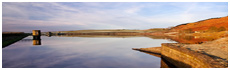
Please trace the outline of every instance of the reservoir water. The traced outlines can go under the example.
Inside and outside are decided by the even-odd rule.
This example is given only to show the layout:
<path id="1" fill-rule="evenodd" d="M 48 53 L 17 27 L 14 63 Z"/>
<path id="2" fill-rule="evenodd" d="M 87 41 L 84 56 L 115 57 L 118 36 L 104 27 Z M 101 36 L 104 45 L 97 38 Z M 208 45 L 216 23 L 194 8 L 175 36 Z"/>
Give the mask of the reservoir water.
<path id="1" fill-rule="evenodd" d="M 175 43 L 174 41 L 170 41 L 165 39 L 154 39 L 146 37 L 123 37 L 125 38 L 119 37 L 61 37 L 55 36 L 49 37 L 45 36 L 41 36 L 41 40 L 40 45 L 33 45 L 32 35 L 27 37 L 21 40 L 2 49 L 2 64 L 3 68 L 160 68 L 161 64 L 161 58 L 153 56 L 134 50 L 131 49 L 134 48 L 138 48 L 157 47 L 161 46 L 161 43 Z"/>

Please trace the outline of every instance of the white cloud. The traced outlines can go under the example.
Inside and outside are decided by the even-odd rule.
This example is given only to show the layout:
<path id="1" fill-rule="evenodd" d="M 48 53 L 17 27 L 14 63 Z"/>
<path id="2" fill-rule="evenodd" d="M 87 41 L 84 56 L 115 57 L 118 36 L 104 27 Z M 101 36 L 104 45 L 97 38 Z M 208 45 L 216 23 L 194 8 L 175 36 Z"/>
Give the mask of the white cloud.
<path id="1" fill-rule="evenodd" d="M 135 14 L 139 11 L 141 11 L 139 10 L 143 7 L 132 7 L 134 8 L 130 8 L 124 11 L 128 14 Z"/>
<path id="2" fill-rule="evenodd" d="M 33 26 L 33 27 L 37 26 L 42 27 L 50 27 L 50 29 L 54 29 L 55 26 L 60 27 L 58 26 L 66 27 L 62 30 L 68 30 L 91 29 L 143 29 L 154 28 L 174 26 L 183 23 L 193 22 L 201 20 L 216 17 L 228 16 L 226 11 L 219 11 L 228 7 L 224 6 L 226 5 L 221 5 L 221 6 L 213 4 L 207 4 L 203 5 L 198 3 L 88 3 L 82 2 L 84 3 L 75 3 L 67 4 L 48 2 L 50 3 L 31 3 L 3 3 L 3 30 L 12 30 L 22 25 L 30 27 Z M 212 9 L 214 8 L 221 8 L 218 10 Z M 152 15 L 147 15 L 150 13 Z M 26 30 L 22 28 L 21 30 Z"/>

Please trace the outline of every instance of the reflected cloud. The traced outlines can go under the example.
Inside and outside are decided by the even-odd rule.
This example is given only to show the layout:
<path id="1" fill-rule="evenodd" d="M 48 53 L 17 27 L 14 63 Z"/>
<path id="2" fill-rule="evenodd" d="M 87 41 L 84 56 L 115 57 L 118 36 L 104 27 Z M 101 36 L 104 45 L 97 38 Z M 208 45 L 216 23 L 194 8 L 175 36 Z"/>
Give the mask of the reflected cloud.
<path id="1" fill-rule="evenodd" d="M 167 62 L 169 61 L 161 57 L 161 54 L 158 54 L 146 52 L 138 50 L 135 50 L 146 54 L 157 57 L 161 59 L 160 66 L 160 68 L 176 68 L 176 66 L 172 64 L 169 62 Z"/>
<path id="2" fill-rule="evenodd" d="M 154 40 L 153 40 L 149 38 L 142 37 L 126 38 L 92 38 L 70 37 L 57 37 L 53 36 L 51 37 L 41 36 L 42 41 L 42 45 L 39 45 L 39 47 L 35 47 L 31 44 L 33 40 L 31 40 L 27 42 L 18 42 L 3 49 L 3 67 L 12 67 L 35 68 L 40 67 L 38 68 L 44 67 L 48 68 L 49 67 L 53 68 L 60 67 L 62 68 L 67 67 L 71 68 L 74 67 L 92 67 L 97 68 L 104 67 L 102 68 L 109 67 L 119 67 L 130 68 L 128 67 L 135 68 L 135 67 L 142 68 L 142 67 L 147 68 L 160 67 L 160 58 L 154 57 L 144 54 L 130 50 L 130 48 L 135 47 L 140 47 L 140 45 L 148 47 L 151 45 L 154 45 Z M 29 36 L 24 39 L 31 39 L 34 37 L 30 36 Z M 162 42 L 169 42 L 166 40 L 162 40 Z M 144 45 L 142 41 L 144 41 Z"/>

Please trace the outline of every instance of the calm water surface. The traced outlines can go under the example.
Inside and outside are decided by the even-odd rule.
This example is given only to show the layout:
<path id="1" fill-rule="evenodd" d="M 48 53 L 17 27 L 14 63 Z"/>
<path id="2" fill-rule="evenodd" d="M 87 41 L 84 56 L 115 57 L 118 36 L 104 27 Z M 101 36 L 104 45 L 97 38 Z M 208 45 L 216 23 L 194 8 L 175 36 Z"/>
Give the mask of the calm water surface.
<path id="1" fill-rule="evenodd" d="M 98 38 L 76 37 L 60 37 L 54 36 L 50 37 L 42 36 L 41 45 L 33 45 L 32 36 L 28 36 L 22 40 L 15 43 L 7 47 L 2 49 L 2 62 L 3 68 L 47 68 L 51 67 L 52 68 L 115 68 L 159 68 L 161 59 L 157 57 L 146 54 L 138 51 L 132 50 L 132 48 L 158 47 L 163 43 L 171 43 L 174 41 L 170 41 L 162 39 L 153 39 L 145 37 L 141 37 L 121 38 Z"/>

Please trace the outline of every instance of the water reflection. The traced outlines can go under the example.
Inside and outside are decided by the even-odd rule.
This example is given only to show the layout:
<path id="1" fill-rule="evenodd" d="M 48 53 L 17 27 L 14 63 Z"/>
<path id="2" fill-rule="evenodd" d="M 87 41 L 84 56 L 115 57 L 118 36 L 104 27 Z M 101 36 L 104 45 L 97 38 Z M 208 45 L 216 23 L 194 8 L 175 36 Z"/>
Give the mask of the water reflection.
<path id="1" fill-rule="evenodd" d="M 141 46 L 145 48 L 153 46 L 160 46 L 162 42 L 163 43 L 168 43 L 172 41 L 157 39 L 152 39 L 145 37 L 132 37 L 122 38 L 96 37 L 59 37 L 55 36 L 49 37 L 45 36 L 41 36 L 42 41 L 40 40 L 41 45 L 39 45 L 41 47 L 33 47 L 38 45 L 32 45 L 32 40 L 24 42 L 17 42 L 7 47 L 2 49 L 2 60 L 3 68 L 50 68 L 48 67 L 55 68 L 65 68 L 63 67 L 70 68 L 159 68 L 160 66 L 161 59 L 157 57 L 149 56 L 149 55 L 130 50 L 130 48 L 137 48 Z M 28 40 L 34 38 L 31 36 L 29 36 L 24 39 Z M 38 42 L 36 41 L 35 43 L 39 43 L 39 40 Z"/>
<path id="2" fill-rule="evenodd" d="M 33 35 L 33 45 L 41 45 L 41 35 Z"/>
<path id="3" fill-rule="evenodd" d="M 160 68 L 175 68 L 177 67 L 166 60 L 167 59 L 162 58 L 160 54 L 156 54 L 147 52 L 139 51 L 140 52 L 150 55 L 157 57 L 161 59 Z"/>
<path id="4" fill-rule="evenodd" d="M 205 40 L 200 37 L 181 37 L 153 36 L 129 36 L 95 35 L 63 35 L 53 36 L 49 35 L 47 36 L 39 36 L 42 38 L 35 38 L 32 36 L 27 37 L 20 41 L 26 41 L 24 42 L 17 42 L 7 47 L 2 49 L 2 60 L 3 68 L 16 68 L 20 67 L 21 68 L 48 67 L 61 68 L 65 67 L 70 68 L 112 68 L 114 67 L 119 68 L 145 68 L 174 67 L 168 63 L 168 62 L 161 58 L 161 55 L 151 54 L 150 53 L 146 54 L 138 52 L 131 50 L 131 48 L 145 48 L 153 46 L 161 46 L 161 43 L 176 43 L 168 40 L 174 40 L 178 42 L 195 42 Z M 39 47 L 33 47 L 35 46 L 41 46 Z M 154 56 L 149 56 L 148 54 L 152 55 Z"/>
<path id="5" fill-rule="evenodd" d="M 41 40 L 33 40 L 33 45 L 41 45 Z"/>
<path id="6" fill-rule="evenodd" d="M 154 39 L 164 39 L 178 42 L 179 43 L 188 43 L 192 44 L 197 43 L 199 44 L 207 41 L 211 41 L 216 39 L 218 38 L 212 37 L 208 37 L 202 36 L 204 37 L 199 36 L 195 36 L 179 35 L 172 36 L 156 35 L 68 35 L 70 34 L 65 35 L 59 34 L 61 35 L 55 35 L 53 36 L 64 37 L 85 37 L 90 38 L 88 37 L 93 38 L 124 38 L 139 37 L 148 37 Z"/>
<path id="7" fill-rule="evenodd" d="M 34 40 L 32 39 L 23 39 L 19 41 L 17 42 L 29 42 Z"/>

